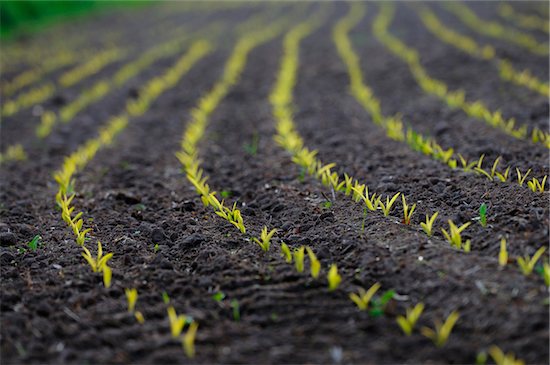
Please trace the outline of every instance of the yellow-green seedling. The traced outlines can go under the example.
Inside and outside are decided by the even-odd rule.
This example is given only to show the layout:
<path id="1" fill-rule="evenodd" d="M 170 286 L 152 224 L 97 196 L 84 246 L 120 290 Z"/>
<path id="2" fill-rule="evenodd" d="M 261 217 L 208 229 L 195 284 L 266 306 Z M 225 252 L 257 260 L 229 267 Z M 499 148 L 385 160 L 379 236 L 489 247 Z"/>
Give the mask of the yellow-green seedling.
<path id="1" fill-rule="evenodd" d="M 437 347 L 441 347 L 445 345 L 449 337 L 454 326 L 459 318 L 459 313 L 456 311 L 452 311 L 443 324 L 438 320 L 436 320 L 435 325 L 435 329 L 431 329 L 427 327 L 422 327 L 421 332 L 424 336 L 430 338 L 434 343 Z"/>
<path id="2" fill-rule="evenodd" d="M 405 317 L 401 315 L 397 316 L 396 320 L 398 324 L 405 334 L 405 335 L 409 336 L 411 335 L 415 325 L 418 320 L 424 309 L 424 303 L 419 303 L 412 308 L 407 308 Z"/>
<path id="3" fill-rule="evenodd" d="M 487 205 L 484 203 L 482 203 L 479 209 L 479 221 L 482 227 L 486 227 L 487 223 Z"/>
<path id="4" fill-rule="evenodd" d="M 497 365 L 524 365 L 525 363 L 524 361 L 516 358 L 514 354 L 510 352 L 506 354 L 497 346 L 494 345 L 489 348 L 488 352 Z"/>
<path id="5" fill-rule="evenodd" d="M 438 212 L 435 212 L 430 218 L 427 213 L 426 216 L 426 220 L 425 222 L 421 222 L 420 224 L 424 232 L 430 237 L 433 235 L 433 225 L 438 215 Z"/>
<path id="6" fill-rule="evenodd" d="M 36 251 L 40 242 L 42 238 L 40 235 L 37 235 L 33 237 L 33 238 L 27 245 L 31 251 Z"/>
<path id="7" fill-rule="evenodd" d="M 413 214 L 416 207 L 416 203 L 411 206 L 408 206 L 404 195 L 401 195 L 402 199 L 403 207 L 403 212 L 404 216 L 403 223 L 407 225 L 409 225 L 411 220 L 412 214 Z"/>
<path id="8" fill-rule="evenodd" d="M 181 333 L 185 325 L 187 317 L 184 315 L 178 315 L 174 307 L 170 305 L 167 309 L 169 320 L 171 330 L 171 334 L 173 338 L 177 338 Z"/>
<path id="9" fill-rule="evenodd" d="M 290 264 L 293 260 L 293 257 L 290 249 L 286 243 L 282 242 L 281 245 L 281 256 L 285 258 L 286 263 Z"/>
<path id="10" fill-rule="evenodd" d="M 162 294 L 163 303 L 167 304 L 167 306 L 170 302 L 170 298 L 167 292 L 165 291 L 163 291 Z"/>
<path id="11" fill-rule="evenodd" d="M 472 222 L 468 222 L 458 227 L 451 221 L 453 220 L 448 220 L 449 228 L 449 232 L 441 227 L 442 232 L 447 241 L 451 244 L 452 247 L 459 249 L 464 249 L 466 252 L 467 247 L 469 252 L 469 245 L 468 241 L 463 245 L 461 234 Z"/>
<path id="12" fill-rule="evenodd" d="M 91 267 L 93 272 L 98 272 L 103 273 L 103 278 L 105 288 L 109 288 L 111 284 L 112 272 L 107 264 L 108 260 L 113 257 L 113 253 L 108 253 L 103 256 L 103 252 L 101 243 L 102 242 L 98 241 L 97 257 L 95 258 L 91 255 L 90 251 L 83 245 L 82 247 L 84 251 L 82 255 Z"/>
<path id="13" fill-rule="evenodd" d="M 311 248 L 307 247 L 306 246 L 306 250 L 310 261 L 310 266 L 311 276 L 315 279 L 317 279 L 319 275 L 321 267 L 320 261 L 317 258 L 314 252 L 313 252 Z"/>
<path id="14" fill-rule="evenodd" d="M 491 171 L 491 176 L 492 178 L 496 177 L 497 178 L 502 182 L 506 182 L 508 179 L 510 170 L 510 166 L 508 166 L 503 174 L 497 171 L 497 167 L 500 161 L 501 157 L 500 155 L 494 162 Z"/>
<path id="15" fill-rule="evenodd" d="M 534 178 L 527 182 L 527 184 L 530 190 L 534 192 L 544 192 L 546 184 L 547 178 L 547 176 L 544 176 L 541 182 L 538 179 Z"/>
<path id="16" fill-rule="evenodd" d="M 224 292 L 220 291 L 217 291 L 212 297 L 213 300 L 219 303 L 220 301 L 221 303 L 226 296 Z"/>
<path id="17" fill-rule="evenodd" d="M 128 312 L 133 314 L 135 310 L 135 306 L 138 298 L 138 294 L 137 289 L 134 288 L 130 289 L 126 288 L 125 290 L 125 294 L 127 299 L 128 307 Z"/>
<path id="18" fill-rule="evenodd" d="M 389 196 L 386 197 L 386 204 L 383 203 L 380 197 L 376 200 L 376 206 L 381 208 L 383 212 L 384 216 L 388 216 L 390 212 L 391 208 L 399 196 L 401 192 L 397 192 L 390 200 Z"/>
<path id="19" fill-rule="evenodd" d="M 135 317 L 138 322 L 138 323 L 143 324 L 145 321 L 143 314 L 139 311 L 135 311 L 134 314 Z"/>
<path id="20" fill-rule="evenodd" d="M 500 244 L 499 257 L 499 264 L 500 266 L 504 266 L 507 264 L 508 260 L 507 242 L 505 238 L 501 238 Z"/>
<path id="21" fill-rule="evenodd" d="M 353 186 L 352 189 L 353 193 L 352 197 L 355 202 L 363 201 L 367 208 L 372 211 L 376 210 L 378 199 L 377 201 L 376 194 L 369 196 L 368 187 L 364 184 L 359 184 L 356 180 L 354 188 Z"/>
<path id="22" fill-rule="evenodd" d="M 303 246 L 299 248 L 294 250 L 293 256 L 294 256 L 295 267 L 297 271 L 297 272 L 302 273 L 304 269 L 304 263 L 305 247 Z"/>
<path id="23" fill-rule="evenodd" d="M 548 262 L 544 262 L 542 267 L 541 274 L 544 280 L 546 286 L 550 286 L 550 265 Z"/>
<path id="24" fill-rule="evenodd" d="M 264 226 L 261 232 L 260 239 L 254 237 L 253 240 L 255 242 L 261 247 L 264 252 L 268 251 L 270 247 L 270 243 L 271 239 L 273 236 L 277 231 L 277 229 L 272 229 L 268 234 L 268 227 Z"/>
<path id="25" fill-rule="evenodd" d="M 338 272 L 337 266 L 333 263 L 330 267 L 327 277 L 329 286 L 328 284 L 329 291 L 333 291 L 337 289 L 342 280 L 341 276 Z"/>
<path id="26" fill-rule="evenodd" d="M 540 247 L 531 258 L 527 255 L 523 257 L 518 257 L 517 260 L 518 264 L 520 267 L 520 269 L 525 276 L 529 276 L 532 273 L 537 262 L 546 250 L 546 247 Z"/>
<path id="27" fill-rule="evenodd" d="M 193 358 L 195 355 L 195 344 L 194 346 L 197 331 L 199 326 L 197 322 L 193 321 L 189 326 L 189 327 L 182 340 L 182 344 L 185 353 L 188 358 Z"/>
<path id="28" fill-rule="evenodd" d="M 359 310 L 364 311 L 368 309 L 369 302 L 382 285 L 378 282 L 374 284 L 369 288 L 366 292 L 364 288 L 359 288 L 357 293 L 350 293 L 349 298 L 358 306 Z"/>
<path id="29" fill-rule="evenodd" d="M 530 172 L 531 172 L 531 169 L 528 169 L 524 175 L 523 175 L 519 169 L 520 168 L 516 168 L 516 170 L 518 182 L 519 185 L 522 186 Z"/>
<path id="30" fill-rule="evenodd" d="M 240 305 L 238 300 L 237 299 L 233 299 L 230 303 L 232 309 L 232 313 L 234 321 L 240 321 Z"/>

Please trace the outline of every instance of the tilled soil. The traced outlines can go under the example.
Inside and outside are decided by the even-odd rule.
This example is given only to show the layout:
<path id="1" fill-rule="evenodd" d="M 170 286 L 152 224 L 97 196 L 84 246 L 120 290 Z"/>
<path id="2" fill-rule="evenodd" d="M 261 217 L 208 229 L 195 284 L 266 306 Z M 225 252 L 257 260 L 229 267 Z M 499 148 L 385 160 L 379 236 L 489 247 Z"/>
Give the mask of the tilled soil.
<path id="1" fill-rule="evenodd" d="M 140 86 L 170 66 L 180 55 L 160 61 L 102 101 L 88 107 L 69 124 L 59 126 L 47 139 L 36 141 L 33 128 L 39 120 L 31 108 L 2 120 L 1 146 L 21 142 L 30 156 L 27 161 L 1 165 L 0 255 L 2 287 L 0 343 L 3 363 L 475 363 L 477 354 L 495 344 L 530 363 L 546 363 L 549 355 L 548 289 L 539 275 L 523 276 L 514 259 L 548 244 L 548 193 L 534 193 L 518 184 L 493 182 L 474 174 L 453 170 L 388 138 L 350 93 L 346 68 L 336 51 L 331 36 L 333 25 L 348 12 L 348 4 L 337 2 L 328 21 L 301 44 L 298 78 L 294 93 L 294 120 L 308 147 L 317 150 L 321 161 L 337 163 L 336 172 L 352 174 L 379 195 L 401 192 L 418 205 L 410 226 L 402 224 L 400 202 L 389 217 L 369 212 L 364 218 L 362 206 L 340 193 L 334 194 L 312 177 L 301 178 L 300 170 L 274 141 L 275 123 L 268 97 L 280 67 L 283 34 L 253 50 L 240 79 L 212 115 L 200 148 L 202 165 L 212 188 L 229 196 L 228 203 L 237 202 L 250 233 L 257 236 L 264 225 L 280 228 L 276 238 L 292 247 L 307 245 L 315 251 L 324 268 L 320 280 L 296 272 L 280 255 L 276 243 L 267 254 L 201 203 L 175 156 L 192 109 L 218 79 L 238 37 L 236 25 L 265 10 L 266 4 L 195 13 L 143 7 L 115 23 L 124 43 L 134 45 L 136 55 L 165 38 L 162 31 L 148 33 L 139 22 L 162 28 L 159 20 L 196 29 L 221 19 L 226 28 L 215 52 L 202 59 L 175 87 L 162 95 L 145 115 L 134 119 L 109 148 L 101 151 L 76 178 L 74 204 L 107 252 L 112 252 L 113 286 L 106 290 L 99 275 L 91 272 L 54 202 L 57 186 L 51 175 L 69 154 L 90 137 L 112 115 L 118 114 Z M 372 23 L 379 10 L 378 3 L 367 3 L 367 16 L 350 34 L 368 84 L 388 116 L 399 112 L 418 131 L 434 136 L 442 144 L 474 158 L 484 153 L 490 162 L 502 154 L 504 162 L 539 176 L 548 174 L 548 150 L 511 137 L 446 106 L 420 89 L 406 65 L 372 35 Z M 544 127 L 548 124 L 548 99 L 502 81 L 494 67 L 461 53 L 428 33 L 410 6 L 399 2 L 390 32 L 421 52 L 423 65 L 435 77 L 520 121 Z M 427 306 L 416 327 L 430 326 L 456 309 L 461 316 L 446 345 L 440 349 L 417 331 L 404 337 L 394 318 L 419 301 Z M 195 359 L 186 359 L 179 340 L 172 340 L 162 293 L 168 293 L 176 310 L 199 322 Z M 548 57 L 530 56 L 522 49 L 478 35 L 454 19 L 446 24 L 482 42 L 492 44 L 521 68 L 529 68 L 543 80 L 548 80 Z M 397 293 L 380 317 L 372 317 L 356 308 L 347 293 L 377 283 Z M 472 253 L 453 250 L 438 231 L 449 218 L 458 223 L 475 222 L 463 235 L 472 239 Z M 73 88 L 61 91 L 41 107 L 57 110 L 59 97 L 71 101 L 86 87 L 114 72 L 114 64 Z M 98 45 L 100 36 L 116 29 L 110 14 L 92 17 L 82 29 Z M 140 325 L 126 310 L 125 288 L 138 288 L 138 307 L 146 321 Z M 324 276 L 330 263 L 336 263 L 344 281 L 336 292 L 328 292 Z M 439 212 L 436 234 L 429 239 L 418 224 L 435 211 Z M 511 262 L 502 269 L 497 262 L 501 236 L 507 237 Z M 468 4 L 486 18 L 503 22 L 492 4 Z M 484 228 L 475 221 L 480 204 L 488 204 L 488 226 Z M 22 251 L 37 233 L 43 238 L 37 251 Z M 429 5 L 443 19 L 452 18 L 440 5 Z M 535 3 L 513 4 L 519 9 L 533 12 Z M 240 318 L 236 318 L 231 304 L 238 300 Z M 220 291 L 226 295 L 220 302 L 212 298 Z M 549 36 L 536 33 L 541 42 Z"/>

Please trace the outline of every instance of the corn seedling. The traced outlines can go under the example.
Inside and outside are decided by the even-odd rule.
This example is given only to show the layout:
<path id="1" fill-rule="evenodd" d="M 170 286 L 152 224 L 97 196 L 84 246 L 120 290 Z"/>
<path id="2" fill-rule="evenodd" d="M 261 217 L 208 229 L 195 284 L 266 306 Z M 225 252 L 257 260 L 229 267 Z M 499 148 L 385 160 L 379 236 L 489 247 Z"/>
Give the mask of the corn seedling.
<path id="1" fill-rule="evenodd" d="M 336 290 L 340 283 L 341 283 L 342 279 L 335 264 L 331 264 L 327 277 L 329 285 L 328 284 L 329 291 L 333 291 Z"/>
<path id="2" fill-rule="evenodd" d="M 185 315 L 178 315 L 174 307 L 170 305 L 167 309 L 172 337 L 177 338 L 181 333 L 185 325 L 187 318 Z"/>
<path id="3" fill-rule="evenodd" d="M 368 309 L 369 302 L 382 285 L 379 283 L 375 283 L 366 291 L 362 288 L 358 288 L 358 293 L 350 293 L 349 298 L 358 306 L 359 310 L 364 311 Z"/>
<path id="4" fill-rule="evenodd" d="M 36 235 L 27 245 L 31 251 L 36 251 L 40 242 L 42 238 L 40 235 Z"/>
<path id="5" fill-rule="evenodd" d="M 505 238 L 501 238 L 500 244 L 499 257 L 499 264 L 500 266 L 504 266 L 507 264 L 508 260 L 507 243 Z"/>
<path id="6" fill-rule="evenodd" d="M 420 224 L 424 232 L 430 237 L 433 235 L 433 225 L 438 215 L 438 212 L 435 212 L 430 218 L 427 213 L 426 216 L 426 220 L 425 222 L 421 222 Z"/>
<path id="7" fill-rule="evenodd" d="M 542 266 L 542 271 L 541 276 L 542 276 L 546 286 L 550 286 L 550 265 L 548 262 L 544 262 Z"/>
<path id="8" fill-rule="evenodd" d="M 260 239 L 253 237 L 253 241 L 257 243 L 262 249 L 265 253 L 266 252 L 268 251 L 270 247 L 270 243 L 271 239 L 273 236 L 277 231 L 277 229 L 272 229 L 268 234 L 268 228 L 264 226 L 261 232 Z"/>
<path id="9" fill-rule="evenodd" d="M 398 192 L 390 199 L 388 195 L 386 198 L 386 204 L 383 203 L 380 197 L 376 200 L 376 206 L 381 208 L 385 217 L 389 216 L 390 211 L 393 205 L 399 196 L 401 194 Z"/>
<path id="10" fill-rule="evenodd" d="M 521 272 L 526 276 L 529 276 L 533 271 L 537 262 L 546 250 L 546 247 L 540 247 L 531 258 L 527 255 L 523 257 L 519 257 L 517 258 L 517 262 L 520 267 Z"/>
<path id="11" fill-rule="evenodd" d="M 286 263 L 292 263 L 293 259 L 293 256 L 290 249 L 286 243 L 282 242 L 281 245 L 281 256 L 285 258 Z"/>
<path id="12" fill-rule="evenodd" d="M 454 326 L 459 318 L 458 312 L 452 311 L 443 324 L 440 321 L 436 320 L 435 325 L 435 330 L 427 327 L 422 327 L 421 332 L 424 336 L 430 338 L 434 343 L 437 347 L 441 347 L 445 345 L 449 337 Z"/>
<path id="13" fill-rule="evenodd" d="M 452 247 L 459 249 L 464 249 L 466 252 L 466 249 L 469 245 L 468 241 L 463 244 L 461 233 L 463 231 L 472 223 L 468 222 L 458 227 L 450 220 L 448 220 L 449 228 L 449 232 L 441 227 L 442 232 L 447 241 L 451 244 Z"/>
<path id="14" fill-rule="evenodd" d="M 193 358 L 195 355 L 195 344 L 194 346 L 197 331 L 199 326 L 197 322 L 193 321 L 189 326 L 189 327 L 182 340 L 182 344 L 185 353 L 188 358 Z"/>
<path id="15" fill-rule="evenodd" d="M 128 312 L 133 314 L 135 310 L 135 306 L 138 298 L 138 293 L 136 288 L 131 289 L 125 288 L 125 294 L 127 299 L 128 307 Z"/>
<path id="16" fill-rule="evenodd" d="M 409 225 L 411 220 L 412 214 L 413 214 L 416 207 L 416 203 L 411 206 L 408 206 L 404 195 L 402 195 L 403 211 L 404 216 L 403 223 L 407 225 Z"/>
<path id="17" fill-rule="evenodd" d="M 526 363 L 522 360 L 516 359 L 514 354 L 510 352 L 506 354 L 497 346 L 493 345 L 488 350 L 489 353 L 496 365 L 523 365 Z"/>
<path id="18" fill-rule="evenodd" d="M 321 265 L 315 254 L 311 248 L 307 247 L 306 246 L 306 250 L 310 261 L 310 266 L 311 276 L 315 279 L 317 279 L 319 275 L 321 267 Z"/>
<path id="19" fill-rule="evenodd" d="M 234 321 L 240 321 L 240 307 L 239 303 L 237 299 L 233 299 L 230 304 L 232 309 L 232 313 Z"/>
<path id="20" fill-rule="evenodd" d="M 376 297 L 371 300 L 371 308 L 369 311 L 369 316 L 374 317 L 379 317 L 383 315 L 387 304 L 395 295 L 395 290 L 391 289 L 384 292 L 380 297 Z"/>
<path id="21" fill-rule="evenodd" d="M 167 292 L 165 291 L 163 291 L 162 294 L 162 299 L 164 304 L 168 305 L 170 302 L 170 298 Z"/>
<path id="22" fill-rule="evenodd" d="M 110 288 L 111 282 L 112 272 L 110 268 L 107 264 L 108 260 L 112 258 L 113 253 L 108 253 L 104 256 L 100 240 L 98 243 L 97 258 L 95 258 L 91 255 L 90 251 L 84 246 L 82 246 L 83 251 L 82 255 L 91 267 L 93 272 L 99 272 L 103 273 L 103 278 L 105 288 Z"/>
<path id="23" fill-rule="evenodd" d="M 304 262 L 305 248 L 303 245 L 301 248 L 295 249 L 293 254 L 295 265 L 297 272 L 302 273 L 304 269 Z"/>
<path id="24" fill-rule="evenodd" d="M 522 174 L 518 167 L 516 169 L 518 184 L 521 186 L 523 186 L 523 184 L 525 181 L 527 177 L 531 171 L 531 169 L 528 169 L 525 174 Z"/>
<path id="25" fill-rule="evenodd" d="M 544 192 L 547 179 L 547 176 L 544 176 L 541 182 L 537 179 L 532 177 L 531 181 L 528 181 L 527 184 L 530 190 L 534 192 L 540 191 L 538 192 Z"/>
<path id="26" fill-rule="evenodd" d="M 484 203 L 482 203 L 479 209 L 479 221 L 482 227 L 486 227 L 487 223 L 487 205 Z"/>
<path id="27" fill-rule="evenodd" d="M 405 335 L 409 336 L 411 335 L 415 325 L 418 320 L 424 309 L 424 303 L 418 303 L 415 307 L 406 309 L 406 315 L 404 316 L 399 315 L 396 319 L 397 323 L 405 334 Z"/>

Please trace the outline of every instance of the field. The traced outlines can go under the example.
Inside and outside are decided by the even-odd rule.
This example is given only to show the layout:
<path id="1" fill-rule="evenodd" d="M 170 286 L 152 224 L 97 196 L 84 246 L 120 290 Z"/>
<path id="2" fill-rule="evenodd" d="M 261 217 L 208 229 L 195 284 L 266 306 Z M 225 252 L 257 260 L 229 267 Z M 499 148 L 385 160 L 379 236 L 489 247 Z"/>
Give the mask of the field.
<path id="1" fill-rule="evenodd" d="M 1 90 L 0 231 L 1 314 L 0 337 L 2 364 L 211 363 L 277 363 L 544 364 L 549 358 L 549 108 L 548 3 L 540 2 L 321 3 L 317 2 L 170 2 L 98 13 L 2 45 L 0 85 Z"/>

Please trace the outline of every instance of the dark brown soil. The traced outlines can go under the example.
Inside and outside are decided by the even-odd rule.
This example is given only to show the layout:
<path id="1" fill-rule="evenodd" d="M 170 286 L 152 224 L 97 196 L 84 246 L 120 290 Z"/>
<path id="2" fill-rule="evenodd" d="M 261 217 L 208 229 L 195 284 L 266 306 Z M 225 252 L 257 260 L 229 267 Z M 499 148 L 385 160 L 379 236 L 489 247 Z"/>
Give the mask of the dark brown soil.
<path id="1" fill-rule="evenodd" d="M 494 344 L 532 364 L 548 363 L 549 351 L 548 289 L 538 272 L 526 278 L 515 263 L 515 256 L 534 253 L 539 246 L 549 246 L 548 194 L 534 193 L 516 184 L 491 182 L 476 175 L 453 170 L 388 138 L 349 93 L 346 68 L 336 52 L 331 36 L 332 27 L 348 10 L 347 4 L 337 3 L 328 23 L 302 42 L 299 74 L 295 91 L 295 121 L 306 145 L 319 151 L 320 158 L 364 182 L 376 193 L 391 194 L 400 191 L 419 206 L 409 227 L 401 223 L 401 203 L 389 217 L 369 212 L 363 224 L 363 208 L 341 194 L 334 195 L 313 178 L 299 179 L 300 171 L 273 139 L 275 123 L 268 98 L 281 63 L 282 35 L 252 51 L 242 77 L 212 115 L 205 139 L 200 145 L 202 164 L 213 189 L 230 193 L 229 203 L 237 201 L 250 232 L 257 236 L 264 225 L 281 228 L 276 237 L 293 247 L 308 245 L 316 252 L 324 268 L 336 262 L 344 280 L 338 291 L 328 292 L 325 279 L 313 280 L 284 262 L 275 243 L 267 254 L 203 205 L 185 177 L 175 156 L 191 110 L 219 78 L 237 37 L 232 28 L 250 16 L 265 11 L 266 4 L 199 14 L 142 8 L 114 23 L 108 13 L 90 19 L 80 29 L 96 44 L 101 44 L 101 35 L 117 28 L 123 33 L 121 42 L 134 45 L 136 55 L 165 38 L 162 32 L 150 32 L 139 24 L 160 27 L 159 20 L 198 29 L 217 19 L 228 24 L 216 51 L 199 62 L 175 88 L 164 93 L 144 116 L 134 119 L 110 148 L 101 151 L 76 179 L 75 205 L 108 252 L 113 252 L 113 287 L 106 289 L 85 263 L 55 204 L 56 183 L 51 176 L 66 156 L 122 108 L 138 87 L 170 66 L 178 56 L 161 61 L 104 100 L 85 109 L 72 123 L 58 127 L 45 141 L 36 141 L 33 128 L 38 121 L 31 109 L 2 120 L 1 147 L 20 141 L 29 153 L 28 161 L 0 166 L 1 364 L 59 363 L 360 363 L 475 363 L 477 353 Z M 490 161 L 498 156 L 524 171 L 531 167 L 535 176 L 548 175 L 548 150 L 509 137 L 448 107 L 420 90 L 405 64 L 377 41 L 370 31 L 379 6 L 369 2 L 366 19 L 352 32 L 353 45 L 359 54 L 366 82 L 380 100 L 384 114 L 403 113 L 403 119 L 422 132 L 435 136 L 441 144 L 473 157 L 484 153 Z M 424 29 L 412 8 L 400 2 L 390 31 L 421 52 L 423 64 L 434 77 L 524 122 L 548 126 L 548 100 L 500 80 L 495 69 L 442 43 Z M 461 316 L 446 345 L 440 349 L 417 331 L 406 338 L 394 319 L 420 300 L 427 306 L 416 328 L 430 325 L 457 309 Z M 189 315 L 199 322 L 195 359 L 186 359 L 179 341 L 172 340 L 162 293 L 166 290 L 178 312 Z M 475 220 L 464 236 L 472 239 L 472 253 L 453 250 L 439 233 L 428 239 L 419 226 L 425 215 L 439 211 L 437 230 L 449 219 L 459 223 Z M 379 318 L 359 311 L 348 298 L 348 292 L 377 283 L 398 293 Z M 455 20 L 447 24 L 483 42 L 494 44 L 501 53 L 547 81 L 549 58 L 532 56 L 517 47 L 476 35 Z M 139 289 L 137 307 L 145 316 L 142 326 L 126 311 L 125 287 Z M 71 101 L 86 87 L 116 70 L 115 64 L 77 86 L 57 95 Z M 508 237 L 510 263 L 501 269 L 498 262 L 500 236 Z M 493 4 L 469 4 L 486 18 L 501 21 Z M 488 227 L 474 223 L 481 203 L 488 204 Z M 43 238 L 36 252 L 22 250 L 37 233 Z M 234 319 L 231 300 L 238 300 L 241 320 Z M 532 13 L 534 3 L 513 3 L 515 7 Z M 434 3 L 431 7 L 443 20 L 451 17 Z M 255 154 L 242 146 L 259 141 Z M 221 290 L 226 296 L 220 303 L 211 297 Z M 42 106 L 56 110 L 55 99 Z M 536 33 L 540 41 L 548 41 L 548 35 Z"/>

